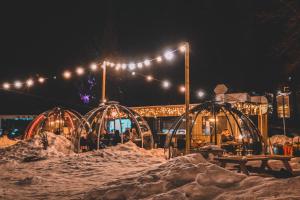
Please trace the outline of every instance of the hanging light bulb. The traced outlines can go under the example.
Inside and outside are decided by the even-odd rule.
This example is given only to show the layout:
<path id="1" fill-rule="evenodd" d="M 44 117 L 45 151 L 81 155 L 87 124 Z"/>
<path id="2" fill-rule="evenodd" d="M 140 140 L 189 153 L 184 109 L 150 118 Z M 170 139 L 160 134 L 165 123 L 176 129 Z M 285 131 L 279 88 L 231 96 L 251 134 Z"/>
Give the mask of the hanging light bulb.
<path id="1" fill-rule="evenodd" d="M 70 71 L 66 71 L 63 73 L 63 77 L 66 79 L 70 79 L 72 74 L 71 73 Z"/>
<path id="2" fill-rule="evenodd" d="M 166 51 L 164 55 L 164 57 L 168 60 L 172 60 L 174 57 L 174 53 L 171 51 Z"/>
<path id="3" fill-rule="evenodd" d="M 146 76 L 146 80 L 149 81 L 149 82 L 153 80 L 153 77 L 151 75 L 147 75 L 149 76 Z"/>
<path id="4" fill-rule="evenodd" d="M 186 50 L 186 46 L 185 45 L 181 45 L 179 48 L 180 52 L 184 53 Z"/>
<path id="5" fill-rule="evenodd" d="M 41 77 L 39 77 L 38 80 L 39 83 L 44 83 L 45 82 L 45 78 Z"/>
<path id="6" fill-rule="evenodd" d="M 23 84 L 21 84 L 23 83 L 19 81 L 15 81 L 14 85 L 17 89 L 21 88 Z"/>
<path id="7" fill-rule="evenodd" d="M 133 76 L 137 75 L 135 74 L 137 73 L 133 71 L 131 74 Z"/>
<path id="8" fill-rule="evenodd" d="M 203 90 L 199 90 L 197 93 L 197 97 L 199 98 L 203 98 L 205 96 L 205 92 Z"/>
<path id="9" fill-rule="evenodd" d="M 29 87 L 33 86 L 34 82 L 32 79 L 28 79 L 26 82 L 27 87 Z"/>
<path id="10" fill-rule="evenodd" d="M 149 61 L 151 60 L 146 59 L 144 62 L 145 66 L 149 66 L 151 62 Z"/>
<path id="11" fill-rule="evenodd" d="M 143 68 L 143 63 L 138 63 L 137 66 L 139 69 Z"/>
<path id="12" fill-rule="evenodd" d="M 6 90 L 10 89 L 10 84 L 8 83 L 4 83 L 3 86 L 4 89 Z"/>
<path id="13" fill-rule="evenodd" d="M 79 66 L 76 70 L 77 75 L 83 75 L 84 73 L 84 68 L 80 67 Z"/>
<path id="14" fill-rule="evenodd" d="M 168 89 L 170 86 L 170 82 L 166 80 L 162 82 L 162 84 L 163 88 Z"/>
<path id="15" fill-rule="evenodd" d="M 156 60 L 159 64 L 162 60 L 162 57 L 160 56 L 159 55 L 156 59 Z"/>
<path id="16" fill-rule="evenodd" d="M 182 84 L 179 88 L 179 90 L 181 93 L 185 93 L 185 86 L 183 85 Z"/>
<path id="17" fill-rule="evenodd" d="M 124 70 L 128 67 L 127 66 L 126 64 L 122 64 L 121 68 Z"/>
<path id="18" fill-rule="evenodd" d="M 90 68 L 92 71 L 96 71 L 98 67 L 96 63 L 92 63 L 90 66 Z"/>
<path id="19" fill-rule="evenodd" d="M 130 63 L 129 66 L 129 70 L 134 70 L 136 67 L 137 66 L 133 63 Z"/>

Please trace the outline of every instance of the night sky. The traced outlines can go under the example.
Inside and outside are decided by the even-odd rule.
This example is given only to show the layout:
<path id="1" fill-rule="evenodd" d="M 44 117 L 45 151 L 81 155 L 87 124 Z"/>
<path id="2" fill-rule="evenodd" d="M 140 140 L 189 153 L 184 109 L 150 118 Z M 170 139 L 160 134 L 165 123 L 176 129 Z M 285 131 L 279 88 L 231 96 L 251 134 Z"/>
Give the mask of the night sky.
<path id="1" fill-rule="evenodd" d="M 265 92 L 274 92 L 280 83 L 284 82 L 289 75 L 285 73 L 284 60 L 275 56 L 272 50 L 280 41 L 284 31 L 282 24 L 278 23 L 262 23 L 258 16 L 262 11 L 276 9 L 281 6 L 279 1 L 245 1 L 204 0 L 126 1 L 82 1 L 78 4 L 73 1 L 63 2 L 47 1 L 34 1 L 12 2 L 8 4 L 1 3 L 0 12 L 0 51 L 1 55 L 0 64 L 0 83 L 8 81 L 12 82 L 17 79 L 24 80 L 39 74 L 52 77 L 57 74 L 57 80 L 49 80 L 43 85 L 37 85 L 30 89 L 22 89 L 17 92 L 9 91 L 0 91 L 0 114 L 36 114 L 57 105 L 70 107 L 84 113 L 98 104 L 101 86 L 100 73 L 88 75 L 67 81 L 61 79 L 61 73 L 67 69 L 74 69 L 79 65 L 86 66 L 90 63 L 107 57 L 119 60 L 133 61 L 140 58 L 153 57 L 164 52 L 167 48 L 176 48 L 182 41 L 189 41 L 191 46 L 191 94 L 192 102 L 199 102 L 196 96 L 196 91 L 201 88 L 207 92 L 206 98 L 210 98 L 216 84 L 223 83 L 227 84 L 231 91 L 246 91 L 261 94 Z M 127 106 L 169 104 L 177 104 L 184 103 L 184 96 L 178 92 L 178 85 L 184 82 L 184 61 L 183 56 L 178 56 L 171 62 L 152 65 L 149 70 L 141 70 L 142 74 L 151 74 L 160 79 L 169 79 L 172 83 L 172 87 L 168 90 L 163 90 L 158 82 L 148 83 L 143 78 L 137 77 L 133 78 L 129 73 L 116 72 L 111 69 L 108 73 L 108 96 L 110 100 L 116 100 Z M 87 90 L 87 80 L 96 77 L 96 85 L 92 90 L 92 94 L 96 97 L 88 104 L 83 104 L 78 93 Z"/>

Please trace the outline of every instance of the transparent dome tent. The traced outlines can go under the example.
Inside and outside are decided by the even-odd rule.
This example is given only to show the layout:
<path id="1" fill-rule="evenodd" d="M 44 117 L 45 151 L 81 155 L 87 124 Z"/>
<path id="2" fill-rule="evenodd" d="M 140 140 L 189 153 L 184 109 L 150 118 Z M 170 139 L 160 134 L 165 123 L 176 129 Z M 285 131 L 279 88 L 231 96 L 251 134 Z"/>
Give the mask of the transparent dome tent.
<path id="1" fill-rule="evenodd" d="M 24 135 L 24 139 L 30 139 L 36 136 L 36 135 L 43 136 L 48 132 L 50 132 L 57 135 L 63 135 L 73 143 L 74 147 L 77 146 L 78 140 L 77 128 L 81 122 L 82 118 L 81 114 L 73 110 L 57 107 L 56 107 L 52 109 L 45 112 L 44 112 L 36 117 L 28 126 L 26 130 Z"/>
<path id="2" fill-rule="evenodd" d="M 222 103 L 211 101 L 197 105 L 189 111 L 190 123 L 190 152 L 196 152 L 204 149 L 221 148 L 230 154 L 246 155 L 253 154 L 262 154 L 264 145 L 261 134 L 257 127 L 249 117 L 238 110 L 228 103 Z M 171 127 L 168 133 L 165 146 L 165 153 L 167 158 L 185 154 L 186 137 L 185 130 L 185 114 L 183 114 Z"/>
<path id="3" fill-rule="evenodd" d="M 90 150 L 104 148 L 105 146 L 109 146 L 114 145 L 118 143 L 124 143 L 130 141 L 134 142 L 139 146 L 143 148 L 153 148 L 153 138 L 151 130 L 149 126 L 145 120 L 137 113 L 131 109 L 127 107 L 120 105 L 118 102 L 112 101 L 100 104 L 100 106 L 92 110 L 86 114 L 83 118 L 78 130 L 80 137 L 80 146 L 86 145 L 84 141 L 88 141 Z"/>

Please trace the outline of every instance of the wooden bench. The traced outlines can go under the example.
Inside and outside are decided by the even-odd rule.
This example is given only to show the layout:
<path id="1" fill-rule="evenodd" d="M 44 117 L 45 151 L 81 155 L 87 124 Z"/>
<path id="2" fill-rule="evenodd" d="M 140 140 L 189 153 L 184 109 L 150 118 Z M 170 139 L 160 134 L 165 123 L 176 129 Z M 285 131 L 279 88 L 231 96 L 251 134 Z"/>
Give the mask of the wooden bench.
<path id="1" fill-rule="evenodd" d="M 268 161 L 271 160 L 280 160 L 284 165 L 287 171 L 289 171 L 292 175 L 293 173 L 293 171 L 289 163 L 292 157 L 290 156 L 269 155 L 268 155 L 255 155 L 251 156 L 230 156 L 218 157 L 214 158 L 215 160 L 220 162 L 220 166 L 224 168 L 225 168 L 227 163 L 229 163 L 238 164 L 239 166 L 240 172 L 245 173 L 243 174 L 249 175 L 249 172 L 246 167 L 246 163 L 249 161 L 261 161 L 261 164 L 260 169 L 264 171 L 265 171 L 267 167 L 270 171 L 271 170 L 273 169 L 268 165 Z"/>

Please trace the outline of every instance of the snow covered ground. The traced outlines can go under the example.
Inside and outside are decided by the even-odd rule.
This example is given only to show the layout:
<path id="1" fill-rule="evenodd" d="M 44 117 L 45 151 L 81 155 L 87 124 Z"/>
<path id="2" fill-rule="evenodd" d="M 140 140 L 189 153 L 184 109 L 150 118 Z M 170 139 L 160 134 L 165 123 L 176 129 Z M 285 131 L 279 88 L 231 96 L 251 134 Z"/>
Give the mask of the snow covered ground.
<path id="1" fill-rule="evenodd" d="M 226 170 L 208 162 L 197 154 L 180 157 L 166 161 L 163 154 L 163 150 L 153 150 L 149 151 L 138 148 L 133 142 L 93 152 L 76 154 L 69 151 L 70 143 L 65 138 L 58 136 L 51 136 L 49 140 L 50 148 L 45 151 L 36 139 L 29 142 L 21 142 L 4 150 L 0 150 L 0 199 L 119 199 L 158 199 L 162 200 L 167 199 L 300 199 L 300 176 L 286 179 L 269 178 L 256 176 L 247 176 Z M 298 167 L 298 160 L 294 160 L 294 167 Z"/>

